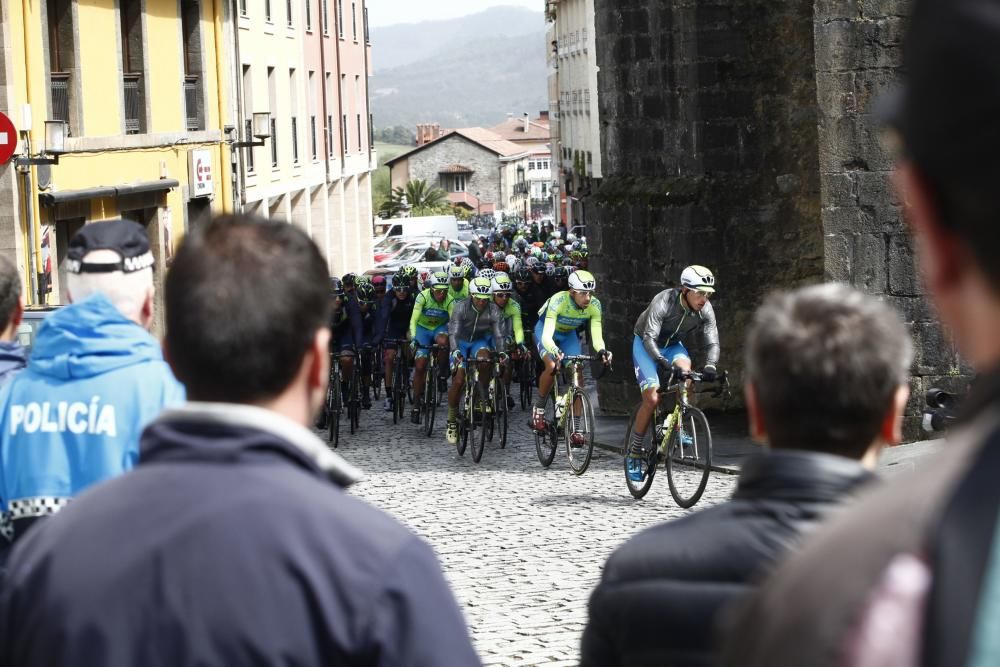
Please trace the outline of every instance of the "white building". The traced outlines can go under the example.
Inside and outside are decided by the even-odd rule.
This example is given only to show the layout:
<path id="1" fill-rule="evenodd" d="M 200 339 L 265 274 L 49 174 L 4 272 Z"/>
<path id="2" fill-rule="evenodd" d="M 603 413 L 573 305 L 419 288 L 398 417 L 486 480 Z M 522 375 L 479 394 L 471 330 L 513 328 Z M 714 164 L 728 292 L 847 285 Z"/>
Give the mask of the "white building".
<path id="1" fill-rule="evenodd" d="M 549 21 L 548 40 L 550 126 L 552 141 L 553 168 L 552 177 L 561 186 L 557 194 L 562 203 L 556 207 L 556 214 L 569 225 L 586 222 L 586 211 L 580 199 L 591 192 L 601 177 L 600 129 L 598 112 L 596 51 L 594 42 L 595 26 L 594 0 L 546 0 L 546 16 Z"/>

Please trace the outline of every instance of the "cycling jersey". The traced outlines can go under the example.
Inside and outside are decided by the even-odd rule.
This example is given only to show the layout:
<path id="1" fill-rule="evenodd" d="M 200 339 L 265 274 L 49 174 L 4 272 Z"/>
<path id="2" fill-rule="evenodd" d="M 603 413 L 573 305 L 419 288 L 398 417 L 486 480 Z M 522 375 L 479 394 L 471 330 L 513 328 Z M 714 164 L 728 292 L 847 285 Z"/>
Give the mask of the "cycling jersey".
<path id="1" fill-rule="evenodd" d="M 661 350 L 675 343 L 686 342 L 696 330 L 700 330 L 706 347 L 706 365 L 713 365 L 717 363 L 720 355 L 720 344 L 714 311 L 710 302 L 706 302 L 701 312 L 690 309 L 684 301 L 682 290 L 678 288 L 671 288 L 658 293 L 636 322 L 634 334 L 640 337 L 646 353 L 655 361 L 663 358 Z"/>
<path id="2" fill-rule="evenodd" d="M 454 299 L 449 295 L 439 304 L 431 294 L 432 290 L 428 288 L 419 293 L 415 300 L 409 326 L 409 333 L 411 338 L 415 336 L 417 326 L 430 330 L 436 329 L 449 321 Z"/>
<path id="3" fill-rule="evenodd" d="M 334 334 L 331 340 L 331 348 L 342 351 L 351 348 L 356 344 L 360 344 L 364 340 L 363 319 L 357 300 L 349 296 L 344 299 L 341 309 L 332 315 L 331 324 Z"/>
<path id="4" fill-rule="evenodd" d="M 595 296 L 586 308 L 580 309 L 567 290 L 551 296 L 538 312 L 543 324 L 540 328 L 541 334 L 538 345 L 552 356 L 558 355 L 559 347 L 553 339 L 554 334 L 564 339 L 566 334 L 573 331 L 590 321 L 590 342 L 595 351 L 605 350 L 602 329 L 602 308 L 599 300 Z"/>
<path id="5" fill-rule="evenodd" d="M 456 301 L 468 298 L 469 296 L 469 279 L 463 279 L 463 286 L 461 290 L 454 290 L 449 283 L 448 291 L 449 297 Z"/>
<path id="6" fill-rule="evenodd" d="M 501 311 L 503 316 L 502 329 L 505 338 L 513 338 L 516 345 L 520 345 L 524 344 L 524 332 L 521 306 L 512 298 L 507 300 L 505 307 Z"/>
<path id="7" fill-rule="evenodd" d="M 547 297 L 541 289 L 532 282 L 524 294 L 515 290 L 514 297 L 519 303 L 521 307 L 523 329 L 532 331 L 539 320 L 539 311 L 545 302 Z"/>
<path id="8" fill-rule="evenodd" d="M 464 299 L 454 303 L 448 326 L 449 342 L 452 351 L 460 349 L 459 342 L 483 341 L 492 336 L 493 344 L 498 344 L 502 339 L 502 333 L 500 328 L 503 314 L 499 307 L 491 301 L 486 301 L 486 307 L 481 311 L 476 310 L 471 299 Z"/>
<path id="9" fill-rule="evenodd" d="M 384 338 L 401 339 L 406 337 L 409 327 L 415 303 L 415 299 L 409 294 L 402 300 L 396 297 L 395 292 L 388 292 L 377 310 L 381 322 L 375 326 Z"/>

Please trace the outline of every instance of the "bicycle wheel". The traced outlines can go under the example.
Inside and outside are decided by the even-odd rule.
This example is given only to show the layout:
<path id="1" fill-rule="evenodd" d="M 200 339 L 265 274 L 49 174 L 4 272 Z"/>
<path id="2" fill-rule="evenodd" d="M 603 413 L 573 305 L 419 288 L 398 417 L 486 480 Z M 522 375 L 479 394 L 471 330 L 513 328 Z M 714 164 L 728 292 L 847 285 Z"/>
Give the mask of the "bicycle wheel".
<path id="1" fill-rule="evenodd" d="M 680 428 L 674 428 L 667 446 L 666 467 L 670 492 L 676 503 L 683 508 L 690 508 L 699 501 L 706 487 L 711 470 L 712 439 L 707 417 L 698 409 L 691 406 L 683 410 L 680 422 Z"/>
<path id="2" fill-rule="evenodd" d="M 502 381 L 498 383 L 498 389 L 496 399 L 495 417 L 497 429 L 499 430 L 500 444 L 500 448 L 504 449 L 507 443 L 508 429 L 508 417 L 507 390 Z"/>
<path id="3" fill-rule="evenodd" d="M 352 435 L 357 431 L 359 426 L 360 404 L 360 378 L 360 372 L 356 363 L 352 376 L 349 397 L 348 409 L 350 426 L 350 432 Z"/>
<path id="4" fill-rule="evenodd" d="M 461 400 L 464 404 L 460 405 L 458 418 L 459 430 L 459 437 L 456 445 L 459 456 L 463 456 L 469 442 L 472 417 L 471 409 L 467 388 L 463 388 L 463 396 Z"/>
<path id="5" fill-rule="evenodd" d="M 437 392 L 438 370 L 436 363 L 431 362 L 428 366 L 423 397 L 423 413 L 425 436 L 430 437 L 433 431 L 436 413 L 437 403 L 436 396 Z"/>
<path id="6" fill-rule="evenodd" d="M 336 449 L 339 444 L 339 430 L 342 395 L 341 397 L 340 378 L 339 373 L 331 375 L 330 383 L 328 388 L 327 401 L 325 408 L 327 410 L 328 426 L 328 442 Z"/>
<path id="7" fill-rule="evenodd" d="M 381 369 L 382 363 L 381 346 L 373 349 L 371 353 L 371 383 L 374 399 L 377 401 L 380 397 L 382 380 L 381 379 L 384 375 L 384 369 Z"/>
<path id="8" fill-rule="evenodd" d="M 488 399 L 479 383 L 475 380 L 472 393 L 473 398 L 471 409 L 468 414 L 471 421 L 470 436 L 472 443 L 471 455 L 474 462 L 479 463 L 483 455 L 487 438 L 487 431 L 492 429 L 492 414 L 488 408 Z"/>
<path id="9" fill-rule="evenodd" d="M 567 403 L 567 410 L 571 410 L 565 421 L 565 435 L 567 455 L 573 472 L 577 475 L 582 475 L 587 469 L 591 460 L 594 446 L 594 428 L 595 422 L 592 406 L 588 396 L 584 391 L 574 388 L 571 398 Z M 583 437 L 583 442 L 577 446 L 572 445 L 571 438 L 575 432 Z M 575 407 L 580 407 L 580 415 L 574 418 L 573 411 Z"/>
<path id="10" fill-rule="evenodd" d="M 534 431 L 536 449 L 536 453 L 542 466 L 546 468 L 550 466 L 554 458 L 558 444 L 558 440 L 554 408 L 554 405 L 551 400 L 546 404 L 545 413 L 546 429 L 543 431 Z"/>
<path id="11" fill-rule="evenodd" d="M 634 424 L 638 406 L 631 411 L 625 439 L 625 455 L 623 461 L 626 484 L 631 495 L 637 499 L 642 499 L 650 489 L 654 478 L 658 461 L 657 450 L 657 444 L 652 442 L 651 434 L 654 430 L 655 416 L 645 434 L 643 441 L 643 448 L 646 454 L 644 475 L 641 480 L 633 480 L 629 473 L 629 462 L 633 457 L 629 457 L 633 434 Z"/>

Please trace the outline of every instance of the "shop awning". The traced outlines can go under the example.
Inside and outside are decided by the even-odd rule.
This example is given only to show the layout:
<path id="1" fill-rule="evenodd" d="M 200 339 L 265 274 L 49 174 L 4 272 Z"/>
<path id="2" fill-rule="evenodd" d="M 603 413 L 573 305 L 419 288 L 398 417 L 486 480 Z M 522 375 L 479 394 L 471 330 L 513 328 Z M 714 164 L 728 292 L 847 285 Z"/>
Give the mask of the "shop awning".
<path id="1" fill-rule="evenodd" d="M 42 206 L 47 207 L 52 207 L 62 203 L 84 200 L 114 197 L 168 190 L 179 186 L 179 181 L 175 179 L 158 179 L 158 180 L 139 182 L 114 186 L 99 186 L 91 188 L 41 193 L 39 199 Z"/>

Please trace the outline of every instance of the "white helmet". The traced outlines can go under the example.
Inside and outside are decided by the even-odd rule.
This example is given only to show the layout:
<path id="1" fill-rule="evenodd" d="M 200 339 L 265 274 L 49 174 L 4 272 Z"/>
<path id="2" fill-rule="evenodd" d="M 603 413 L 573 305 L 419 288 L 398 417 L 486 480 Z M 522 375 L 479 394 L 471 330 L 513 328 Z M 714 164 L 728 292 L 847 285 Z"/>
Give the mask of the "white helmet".
<path id="1" fill-rule="evenodd" d="M 512 283 L 508 275 L 502 272 L 498 272 L 492 279 L 492 294 L 503 293 L 511 293 L 513 289 Z"/>
<path id="2" fill-rule="evenodd" d="M 567 234 L 566 241 L 571 244 L 575 241 L 577 240 L 577 236 L 573 233 L 572 232 Z"/>
<path id="3" fill-rule="evenodd" d="M 714 276 L 710 270 L 703 266 L 697 265 L 691 265 L 684 269 L 681 275 L 681 282 L 682 286 L 692 289 L 704 292 L 711 293 L 715 293 L 715 280 Z"/>
<path id="4" fill-rule="evenodd" d="M 486 268 L 488 269 L 483 269 L 478 272 L 476 278 L 485 278 L 491 281 L 496 274 L 496 271 L 492 269 Z"/>
<path id="5" fill-rule="evenodd" d="M 570 274 L 568 280 L 568 285 L 571 290 L 589 292 L 593 292 L 596 287 L 596 281 L 593 275 L 589 271 L 583 270 L 577 270 Z"/>

